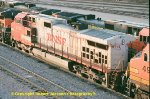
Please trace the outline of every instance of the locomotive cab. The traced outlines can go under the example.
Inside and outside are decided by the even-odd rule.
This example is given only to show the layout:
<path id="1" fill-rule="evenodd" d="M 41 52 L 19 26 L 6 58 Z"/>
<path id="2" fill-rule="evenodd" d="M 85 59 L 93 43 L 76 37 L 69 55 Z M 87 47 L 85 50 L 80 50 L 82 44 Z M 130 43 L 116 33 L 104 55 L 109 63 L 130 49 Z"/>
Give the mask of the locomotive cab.
<path id="1" fill-rule="evenodd" d="M 143 50 L 144 47 L 145 49 L 146 45 L 147 44 L 148 44 L 150 39 L 149 32 L 149 28 L 143 28 L 139 33 L 139 35 L 136 40 L 133 41 L 128 44 L 129 50 L 128 54 L 129 58 L 128 56 L 128 61 L 130 61 L 130 59 L 134 57 L 137 53 Z"/>
<path id="2" fill-rule="evenodd" d="M 150 79 L 149 81 L 150 75 L 150 69 L 149 62 L 150 58 L 149 55 L 150 57 L 149 50 L 149 44 L 147 44 L 145 48 L 142 50 L 144 51 L 142 51 L 137 54 L 136 55 L 135 57 L 131 59 L 130 63 L 129 72 L 130 75 L 129 76 L 132 84 L 134 84 L 134 89 L 138 90 L 137 91 L 136 95 L 137 94 L 139 94 L 138 92 L 140 91 L 146 93 L 141 95 L 144 95 L 143 97 L 147 97 L 145 95 L 148 95 L 150 92 Z M 145 98 L 143 99 L 147 99 L 149 98 Z"/>
<path id="3" fill-rule="evenodd" d="M 7 10 L 3 10 L 0 14 L 0 41 L 4 42 L 5 43 L 10 44 L 11 43 L 10 39 L 11 31 L 11 23 L 12 23 L 15 16 L 15 15 L 19 13 L 20 11 L 13 9 L 5 9 Z"/>
<path id="4" fill-rule="evenodd" d="M 140 41 L 145 43 L 149 43 L 150 41 L 149 29 L 148 28 L 144 28 L 140 31 L 139 35 L 140 37 Z"/>
<path id="5" fill-rule="evenodd" d="M 12 44 L 13 46 L 17 46 L 18 48 L 23 49 L 29 51 L 31 46 L 32 46 L 33 43 L 36 43 L 36 28 L 34 28 L 35 19 L 31 17 L 30 18 L 28 13 L 21 12 L 23 13 L 18 13 L 20 14 L 16 15 L 14 22 L 11 25 L 12 29 L 11 34 L 12 32 L 11 38 L 13 42 Z"/>

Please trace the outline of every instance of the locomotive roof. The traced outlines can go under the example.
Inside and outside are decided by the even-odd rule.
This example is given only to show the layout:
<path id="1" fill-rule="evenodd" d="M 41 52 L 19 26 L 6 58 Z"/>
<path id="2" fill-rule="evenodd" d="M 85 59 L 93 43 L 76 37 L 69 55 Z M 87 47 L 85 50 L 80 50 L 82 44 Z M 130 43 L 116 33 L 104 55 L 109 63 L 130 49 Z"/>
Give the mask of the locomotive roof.
<path id="1" fill-rule="evenodd" d="M 46 10 L 46 8 L 38 7 L 31 7 L 30 10 L 31 10 L 40 11 L 38 12 L 45 10 Z"/>
<path id="2" fill-rule="evenodd" d="M 59 17 L 71 20 L 71 19 L 84 16 L 83 14 L 74 13 L 68 12 L 58 12 L 60 13 L 56 13 L 54 14 L 59 16 Z"/>
<path id="3" fill-rule="evenodd" d="M 54 13 L 62 11 L 60 10 L 54 9 L 50 9 L 39 7 L 33 6 L 35 7 L 32 7 L 29 9 L 28 10 L 29 13 L 33 13 L 34 14 L 39 13 L 47 15 L 52 15 Z M 26 5 L 25 7 L 27 8 Z"/>
<path id="4" fill-rule="evenodd" d="M 80 32 L 76 30 L 72 27 L 68 25 L 62 24 L 57 24 L 52 27 L 56 27 L 55 26 L 57 27 L 65 29 L 64 30 L 66 29 L 77 32 Z"/>
<path id="5" fill-rule="evenodd" d="M 29 14 L 25 12 L 23 12 L 18 14 L 14 17 L 17 19 L 21 19 L 25 17 L 25 16 Z"/>
<path id="6" fill-rule="evenodd" d="M 5 8 L 7 9 L 3 9 L 2 13 L 1 11 L 0 14 L 0 15 L 4 17 L 5 18 L 14 18 L 14 16 L 20 12 L 22 11 L 20 11 L 12 8 L 10 9 Z"/>
<path id="7" fill-rule="evenodd" d="M 107 39 L 111 40 L 109 39 L 115 39 L 115 38 L 120 36 L 123 35 L 129 35 L 122 32 L 115 31 L 106 29 L 99 29 L 101 30 L 91 29 L 80 30 L 76 30 L 72 27 L 64 24 L 58 24 L 53 27 L 55 27 L 56 26 L 64 29 L 68 29 L 77 33 L 85 35 L 92 37 L 93 37 L 104 40 L 109 40 Z"/>
<path id="8" fill-rule="evenodd" d="M 97 21 L 99 20 L 94 19 L 90 20 L 86 20 L 83 18 L 78 18 L 78 20 L 88 24 L 93 25 L 93 24 L 101 27 L 104 27 L 104 23 L 105 24 L 103 20 Z"/>
<path id="9" fill-rule="evenodd" d="M 52 15 L 54 13 L 60 12 L 62 10 L 52 9 L 49 9 L 42 11 L 41 14 Z"/>
<path id="10" fill-rule="evenodd" d="M 149 27 L 149 25 L 147 24 L 137 23 L 123 20 L 105 20 L 105 22 L 109 22 L 116 23 L 120 24 L 125 25 L 136 27 L 141 27 L 141 28 L 145 27 Z"/>
<path id="11" fill-rule="evenodd" d="M 89 29 L 88 31 L 81 32 L 79 33 L 83 34 L 94 37 L 99 38 L 104 40 L 105 39 L 112 38 L 113 40 L 113 37 L 120 35 L 126 35 L 124 33 L 111 30 L 103 29 L 97 30 L 93 29 Z"/>
<path id="12" fill-rule="evenodd" d="M 64 19 L 55 17 L 43 14 L 37 14 L 33 15 L 28 15 L 31 16 L 32 16 L 36 18 L 40 18 L 41 20 L 41 18 L 45 20 L 49 20 L 53 19 L 54 21 L 54 19 L 61 20 L 66 20 Z"/>

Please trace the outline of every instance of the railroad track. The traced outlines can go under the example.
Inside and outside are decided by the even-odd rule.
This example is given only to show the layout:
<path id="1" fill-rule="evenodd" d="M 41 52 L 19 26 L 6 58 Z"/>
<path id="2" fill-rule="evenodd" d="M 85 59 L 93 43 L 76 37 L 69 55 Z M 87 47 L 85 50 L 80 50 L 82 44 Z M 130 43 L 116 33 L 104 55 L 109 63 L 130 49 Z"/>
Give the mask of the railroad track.
<path id="1" fill-rule="evenodd" d="M 63 1 L 67 2 L 65 1 L 70 2 L 76 2 L 85 3 L 98 4 L 111 5 L 115 5 L 124 6 L 128 6 L 132 7 L 130 6 L 135 7 L 143 7 L 146 8 L 144 7 L 148 8 L 148 4 L 137 4 L 133 3 L 129 2 L 131 3 L 119 2 L 115 1 L 117 2 L 104 2 L 96 0 L 63 0 Z M 56 1 L 62 1 L 60 0 L 53 0 Z"/>
<path id="2" fill-rule="evenodd" d="M 120 93 L 108 88 L 98 84 L 98 83 L 92 81 L 85 78 L 80 75 L 77 75 L 71 72 L 70 72 L 67 70 L 63 68 L 61 68 L 57 65 L 49 62 L 40 58 L 39 58 L 27 53 L 20 50 L 12 47 L 8 45 L 1 43 L 0 44 L 1 45 L 5 46 L 11 49 L 19 52 L 28 56 L 43 62 L 47 64 L 53 65 L 52 66 L 62 70 L 70 74 L 71 75 L 78 77 L 81 79 L 86 80 L 84 81 L 90 82 L 98 87 L 99 87 L 105 91 L 108 92 L 115 94 L 114 93 L 121 97 L 123 98 L 121 99 L 133 99 L 129 97 Z M 43 91 L 48 92 L 48 91 L 40 87 L 39 86 L 39 90 Z M 78 97 L 78 99 L 83 99 L 80 97 Z M 37 84 L 36 86 L 38 87 Z M 0 57 L 1 59 L 1 55 Z M 66 90 L 67 92 L 67 89 Z"/>
<path id="3" fill-rule="evenodd" d="M 127 4 L 115 3 L 99 2 L 86 1 L 72 0 L 63 0 L 63 2 L 60 0 L 53 1 L 47 2 L 46 2 L 39 0 L 39 2 L 35 2 L 31 1 L 30 2 L 43 5 L 49 5 L 54 6 L 69 7 L 74 8 L 87 10 L 101 12 L 107 13 L 111 13 L 121 15 L 131 16 L 141 18 L 149 19 L 149 9 L 148 5 L 143 5 Z"/>
<path id="4" fill-rule="evenodd" d="M 57 96 L 50 96 L 52 95 L 48 92 L 58 92 L 56 93 L 61 92 L 70 93 L 71 91 L 51 81 L 46 78 L 43 77 L 36 73 L 34 73 L 34 72 L 27 69 L 22 66 L 19 65 L 1 56 L 0 57 L 0 69 L 11 74 L 14 76 L 15 76 L 20 79 L 24 81 L 25 82 L 29 83 L 31 86 L 31 87 L 36 89 L 36 91 L 41 92 L 47 93 L 49 94 L 45 96 L 48 98 L 56 97 L 54 98 L 59 99 L 59 97 Z M 79 98 L 77 99 L 83 99 L 80 97 L 72 96 L 73 99 Z M 65 97 L 68 97 L 66 96 L 62 96 L 61 98 L 64 97 L 64 98 L 65 99 Z"/>
<path id="5" fill-rule="evenodd" d="M 59 3 L 58 2 L 64 3 L 62 2 L 68 3 L 81 4 L 85 5 L 98 6 L 98 5 L 100 6 L 107 7 L 116 8 L 120 7 L 118 8 L 132 9 L 130 8 L 134 9 L 143 10 L 147 10 L 148 9 L 148 5 L 143 4 L 145 5 L 141 5 L 135 4 L 137 5 L 133 4 L 129 4 L 119 3 L 115 2 L 117 3 L 103 2 L 93 1 L 89 1 L 75 0 L 64 0 L 63 2 L 60 0 L 54 0 L 56 1 L 51 1 L 53 2 L 57 3 L 55 2 Z"/>

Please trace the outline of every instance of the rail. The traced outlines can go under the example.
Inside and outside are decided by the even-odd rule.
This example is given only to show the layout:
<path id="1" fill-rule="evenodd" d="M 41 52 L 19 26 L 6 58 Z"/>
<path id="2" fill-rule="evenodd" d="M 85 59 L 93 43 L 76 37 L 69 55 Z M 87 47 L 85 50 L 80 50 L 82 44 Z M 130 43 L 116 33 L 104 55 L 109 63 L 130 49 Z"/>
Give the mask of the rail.
<path id="1" fill-rule="evenodd" d="M 133 99 L 129 97 L 120 93 L 115 91 L 111 89 L 101 85 L 97 83 L 92 81 L 80 76 L 81 75 L 77 75 L 71 72 L 70 72 L 67 70 L 63 68 L 61 68 L 56 64 L 54 64 L 45 60 L 42 59 L 34 56 L 30 54 L 24 52 L 18 49 L 14 48 L 10 46 L 0 42 L 0 45 L 7 47 L 13 50 L 15 50 L 21 53 L 31 57 L 35 59 L 40 60 L 46 63 L 46 64 L 50 64 L 57 68 L 62 70 L 70 74 L 71 75 L 78 77 L 86 81 L 90 82 L 95 85 L 101 88 L 106 91 L 113 93 L 115 93 L 120 96 L 125 98 L 126 99 L 126 98 L 131 99 Z M 82 98 L 80 97 L 79 97 L 80 99 Z"/>
<path id="2" fill-rule="evenodd" d="M 67 93 L 71 92 L 71 91 L 51 81 L 46 78 L 42 77 L 41 75 L 37 74 L 32 71 L 25 68 L 24 67 L 17 64 L 1 56 L 0 55 L 0 59 L 5 61 L 2 62 L 7 62 L 7 65 L 5 65 L 5 67 L 1 65 L 0 66 L 1 69 L 6 71 L 16 76 L 24 81 L 29 83 L 33 86 L 34 86 L 40 90 L 44 92 L 49 92 L 54 91 L 50 89 L 58 89 L 60 91 L 61 89 L 61 92 L 69 92 Z M 29 76 L 29 78 L 27 77 L 28 78 L 21 76 L 24 74 L 25 74 Z M 80 97 L 78 97 L 78 99 L 83 99 Z M 11 64 L 10 67 L 8 64 Z M 54 88 L 52 86 L 53 84 Z M 78 96 L 73 96 L 76 97 Z M 41 83 L 38 83 L 39 82 Z"/>

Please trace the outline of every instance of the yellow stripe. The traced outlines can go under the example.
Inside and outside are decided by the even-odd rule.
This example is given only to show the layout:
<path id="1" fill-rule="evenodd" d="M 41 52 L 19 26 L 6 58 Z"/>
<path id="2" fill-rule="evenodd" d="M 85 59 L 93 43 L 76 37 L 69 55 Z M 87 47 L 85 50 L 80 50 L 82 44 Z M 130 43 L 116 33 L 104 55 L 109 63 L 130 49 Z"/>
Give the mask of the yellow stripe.
<path id="1" fill-rule="evenodd" d="M 130 67 L 130 72 L 132 72 L 138 74 L 138 72 L 139 74 L 138 69 Z"/>
<path id="2" fill-rule="evenodd" d="M 130 75 L 130 79 L 141 83 L 143 84 L 150 85 L 150 81 L 142 79 L 142 78 L 137 77 L 133 75 Z"/>

